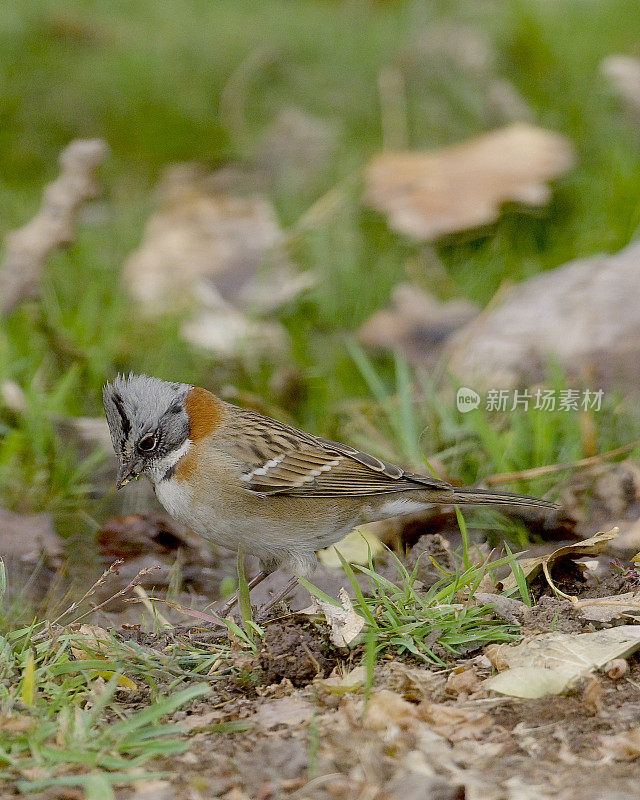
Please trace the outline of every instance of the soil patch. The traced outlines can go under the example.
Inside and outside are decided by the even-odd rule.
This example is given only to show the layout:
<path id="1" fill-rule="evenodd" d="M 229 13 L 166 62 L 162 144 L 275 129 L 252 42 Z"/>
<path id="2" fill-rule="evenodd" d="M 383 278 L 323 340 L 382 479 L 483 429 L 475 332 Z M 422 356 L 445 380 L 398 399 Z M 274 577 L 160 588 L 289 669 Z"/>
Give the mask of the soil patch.
<path id="1" fill-rule="evenodd" d="M 339 660 L 335 649 L 330 643 L 327 636 L 309 622 L 294 620 L 283 622 L 276 622 L 266 626 L 265 636 L 260 645 L 258 653 L 259 664 L 264 674 L 264 681 L 268 684 L 278 682 L 283 679 L 288 679 L 295 686 L 301 686 L 312 681 L 316 677 L 325 677 L 337 664 Z"/>

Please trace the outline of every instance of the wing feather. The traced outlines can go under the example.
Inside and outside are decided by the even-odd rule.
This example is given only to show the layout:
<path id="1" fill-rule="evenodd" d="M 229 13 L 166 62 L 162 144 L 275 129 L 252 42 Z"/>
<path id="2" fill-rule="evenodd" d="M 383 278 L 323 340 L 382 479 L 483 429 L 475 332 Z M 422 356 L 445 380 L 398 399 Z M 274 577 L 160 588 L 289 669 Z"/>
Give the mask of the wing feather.
<path id="1" fill-rule="evenodd" d="M 448 484 L 433 478 L 408 472 L 395 465 L 352 447 L 317 437 L 245 409 L 239 409 L 242 436 L 231 436 L 229 451 L 242 464 L 242 478 L 248 490 L 262 494 L 304 495 L 309 497 L 360 496 L 399 492 L 424 487 L 438 489 L 451 488 Z"/>

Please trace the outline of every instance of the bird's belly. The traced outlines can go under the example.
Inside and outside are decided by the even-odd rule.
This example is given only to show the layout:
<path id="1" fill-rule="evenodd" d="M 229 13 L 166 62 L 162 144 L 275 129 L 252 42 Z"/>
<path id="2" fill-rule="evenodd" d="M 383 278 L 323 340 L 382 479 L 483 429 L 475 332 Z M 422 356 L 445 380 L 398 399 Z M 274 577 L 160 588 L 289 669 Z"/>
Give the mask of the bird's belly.
<path id="1" fill-rule="evenodd" d="M 171 478 L 156 484 L 155 489 L 159 501 L 170 515 L 204 538 L 217 544 L 234 550 L 241 547 L 245 552 L 266 560 L 284 561 L 297 553 L 311 553 L 339 540 L 360 521 L 357 511 L 337 516 L 334 503 L 287 498 L 283 506 L 280 498 L 243 495 L 241 504 L 233 494 L 225 494 L 224 500 L 211 486 L 205 497 L 182 481 Z"/>

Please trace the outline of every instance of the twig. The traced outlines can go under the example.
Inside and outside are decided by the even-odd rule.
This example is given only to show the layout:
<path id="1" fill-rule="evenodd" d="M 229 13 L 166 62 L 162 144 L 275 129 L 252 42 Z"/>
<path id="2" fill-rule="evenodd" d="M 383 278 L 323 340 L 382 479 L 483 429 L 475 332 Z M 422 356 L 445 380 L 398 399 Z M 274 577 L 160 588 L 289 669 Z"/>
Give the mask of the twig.
<path id="1" fill-rule="evenodd" d="M 55 619 L 46 625 L 42 632 L 33 637 L 36 640 L 43 638 L 49 630 L 59 623 L 61 619 L 75 611 L 83 602 L 93 595 L 98 588 L 106 582 L 111 575 L 118 574 L 118 569 L 125 561 L 119 558 L 100 576 L 83 596 L 78 601 L 74 601 L 69 608 L 64 611 Z M 96 606 L 92 606 L 89 610 L 85 612 L 68 624 L 73 625 L 100 609 L 138 585 L 144 576 L 160 568 L 158 566 L 142 568 L 127 585 Z"/>
<path id="2" fill-rule="evenodd" d="M 517 481 L 523 479 L 531 479 L 568 470 L 586 468 L 610 460 L 640 447 L 640 439 L 602 454 L 585 458 L 572 462 L 549 465 L 514 472 L 495 474 L 485 478 L 482 482 L 486 487 Z"/>
<path id="3" fill-rule="evenodd" d="M 70 607 L 65 610 L 48 625 L 51 627 L 58 624 L 61 619 L 74 611 L 87 599 L 94 594 L 97 589 L 106 582 L 109 577 L 114 574 L 118 574 L 118 569 L 124 563 L 124 559 L 118 559 L 110 565 L 108 569 L 96 580 L 85 594 L 78 600 L 73 602 Z"/>
<path id="4" fill-rule="evenodd" d="M 107 157 L 109 150 L 105 140 L 74 140 L 61 153 L 59 160 L 61 170 L 59 177 L 44 189 L 41 207 L 35 217 L 22 227 L 5 235 L 5 254 L 0 269 L 0 313 L 9 313 L 24 300 L 36 297 L 40 294 L 42 272 L 47 259 L 53 251 L 72 242 L 75 234 L 75 224 L 80 206 L 99 192 L 94 177 L 97 169 Z"/>
<path id="5" fill-rule="evenodd" d="M 154 602 L 159 603 L 163 603 L 169 607 L 179 611 L 187 615 L 204 622 L 226 628 L 227 627 L 223 621 L 218 617 L 194 609 L 190 609 L 178 603 L 161 598 L 154 598 Z M 135 603 L 141 602 L 142 601 L 136 598 L 132 598 L 126 602 Z"/>
<path id="6" fill-rule="evenodd" d="M 137 585 L 133 587 L 133 591 L 138 595 L 142 603 L 152 616 L 160 622 L 163 627 L 174 628 L 174 625 L 155 608 L 153 603 L 149 596 L 142 586 Z"/>

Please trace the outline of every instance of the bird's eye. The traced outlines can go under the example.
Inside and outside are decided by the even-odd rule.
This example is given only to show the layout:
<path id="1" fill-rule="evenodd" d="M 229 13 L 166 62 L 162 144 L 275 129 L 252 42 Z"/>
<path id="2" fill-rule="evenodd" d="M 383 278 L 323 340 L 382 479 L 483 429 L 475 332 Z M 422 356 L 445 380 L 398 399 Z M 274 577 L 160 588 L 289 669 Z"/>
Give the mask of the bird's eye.
<path id="1" fill-rule="evenodd" d="M 158 441 L 156 434 L 150 434 L 143 437 L 138 443 L 137 447 L 140 452 L 145 453 L 149 453 L 154 451 L 157 445 Z"/>

